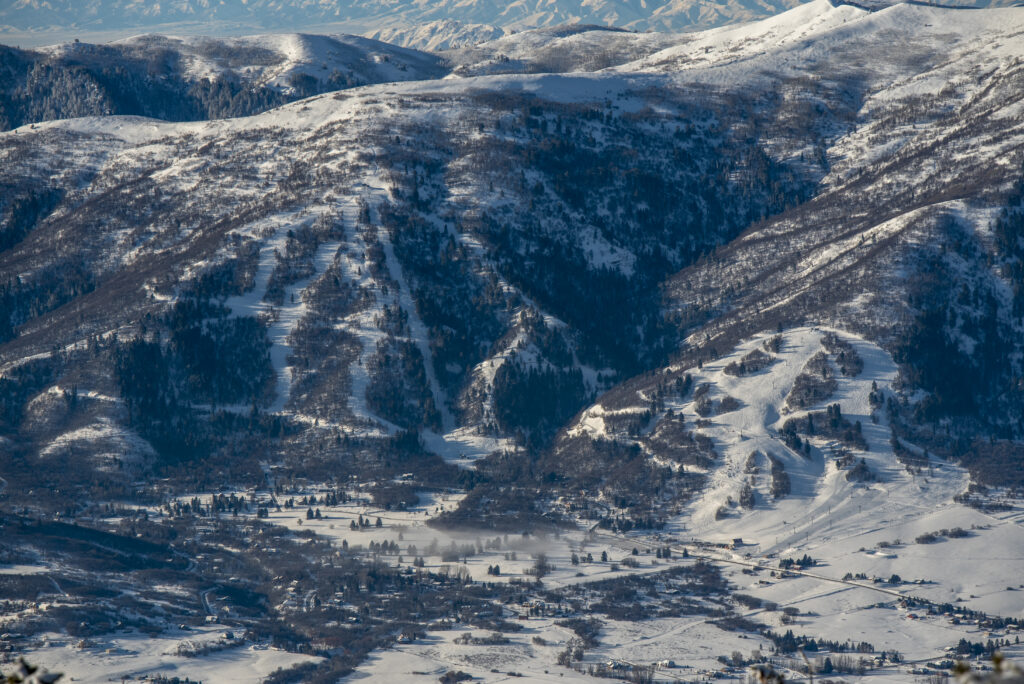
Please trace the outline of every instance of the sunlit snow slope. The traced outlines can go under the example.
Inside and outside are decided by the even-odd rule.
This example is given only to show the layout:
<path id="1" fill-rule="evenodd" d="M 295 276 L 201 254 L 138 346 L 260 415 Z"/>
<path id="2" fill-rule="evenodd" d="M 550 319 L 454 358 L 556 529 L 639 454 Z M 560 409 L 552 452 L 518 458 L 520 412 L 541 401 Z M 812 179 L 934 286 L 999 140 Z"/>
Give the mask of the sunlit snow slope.
<path id="1" fill-rule="evenodd" d="M 693 379 L 694 394 L 665 401 L 637 442 L 651 459 L 659 459 L 644 436 L 658 434 L 662 422 L 682 416 L 682 422 L 713 441 L 716 458 L 704 468 L 683 466 L 683 470 L 702 472 L 706 480 L 695 496 L 663 530 L 679 540 L 726 544 L 743 539 L 730 557 L 758 559 L 809 556 L 822 561 L 813 571 L 836 580 L 848 573 L 887 578 L 895 573 L 907 581 L 928 580 L 907 593 L 939 602 L 966 599 L 970 607 L 1002 615 L 1019 615 L 1024 609 L 1024 600 L 1004 588 L 1018 584 L 1017 567 L 1024 562 L 1024 511 L 1012 508 L 999 512 L 977 510 L 955 500 L 967 490 L 970 479 L 966 471 L 902 440 L 896 454 L 885 405 L 893 399 L 897 368 L 890 355 L 876 345 L 850 333 L 819 328 L 799 328 L 753 336 L 724 357 L 684 371 Z M 600 404 L 584 411 L 569 433 L 584 433 L 594 439 L 624 440 L 628 437 L 607 429 L 601 417 L 609 414 Z M 615 412 L 639 414 L 649 406 L 641 390 L 634 408 L 620 401 Z M 838 406 L 843 426 L 829 425 L 829 407 Z M 783 471 L 789 486 L 776 490 L 777 470 Z M 825 335 L 834 335 L 840 344 L 823 345 Z M 927 533 L 936 533 L 935 540 L 915 541 Z M 807 428 L 808 414 L 816 427 Z"/>

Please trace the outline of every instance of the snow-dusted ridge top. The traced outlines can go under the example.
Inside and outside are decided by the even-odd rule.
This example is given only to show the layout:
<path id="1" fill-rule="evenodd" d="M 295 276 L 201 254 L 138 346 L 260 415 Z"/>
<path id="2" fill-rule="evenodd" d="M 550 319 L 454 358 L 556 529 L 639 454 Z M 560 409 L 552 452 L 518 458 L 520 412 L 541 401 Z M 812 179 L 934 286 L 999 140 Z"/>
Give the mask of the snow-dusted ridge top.
<path id="1" fill-rule="evenodd" d="M 273 127 L 284 130 L 306 131 L 360 114 L 363 105 L 375 102 L 381 95 L 398 99 L 430 95 L 446 95 L 460 97 L 477 92 L 514 92 L 531 94 L 543 99 L 562 103 L 603 101 L 617 97 L 639 82 L 637 77 L 617 74 L 577 74 L 566 76 L 556 74 L 522 75 L 513 74 L 430 81 L 398 82 L 362 87 L 339 94 L 324 94 L 286 105 L 251 117 L 197 122 L 169 122 L 133 116 L 90 117 L 51 121 L 28 125 L 0 135 L 16 134 L 20 131 L 53 128 L 69 130 L 91 135 L 108 135 L 132 144 L 145 144 L 164 137 L 190 134 L 213 138 L 256 127 Z M 624 104 L 638 109 L 642 106 L 640 102 Z"/>
<path id="2" fill-rule="evenodd" d="M 501 27 L 484 24 L 468 24 L 451 19 L 443 19 L 407 27 L 398 26 L 378 29 L 367 33 L 367 37 L 406 47 L 432 51 L 449 50 L 465 47 L 491 41 L 505 35 L 505 31 Z"/>
<path id="3" fill-rule="evenodd" d="M 663 0 L 638 4 L 629 0 L 531 0 L 513 3 L 495 3 L 484 0 L 444 0 L 428 3 L 409 0 L 383 2 L 379 0 L 324 0 L 320 2 L 252 0 L 246 3 L 208 3 L 204 2 L 138 3 L 127 0 L 52 0 L 48 2 L 22 2 L 0 9 L 0 26 L 30 38 L 36 34 L 63 31 L 112 31 L 169 26 L 191 29 L 197 26 L 214 26 L 231 33 L 270 27 L 304 30 L 326 25 L 366 33 L 418 31 L 416 27 L 434 26 L 419 34 L 450 34 L 452 20 L 469 27 L 488 26 L 511 30 L 579 23 L 617 26 L 638 30 L 688 30 L 759 18 L 795 6 L 795 0 L 776 0 L 768 2 L 736 1 L 727 4 L 705 0 Z"/>
<path id="4" fill-rule="evenodd" d="M 222 79 L 243 82 L 252 87 L 267 87 L 285 93 L 293 93 L 301 79 L 334 80 L 339 89 L 353 83 L 373 83 L 438 78 L 447 71 L 438 57 L 428 53 L 357 35 L 294 33 L 262 34 L 238 37 L 222 37 L 148 33 L 126 37 L 101 46 L 80 42 L 64 42 L 37 48 L 41 54 L 73 64 L 99 68 L 109 67 L 120 57 L 149 59 L 164 53 L 164 63 L 155 60 L 151 68 L 179 70 L 185 82 Z"/>
<path id="5" fill-rule="evenodd" d="M 624 33 L 593 31 L 560 36 L 556 31 L 525 32 L 452 53 L 456 64 L 489 59 L 488 54 L 524 56 L 560 41 L 585 41 L 591 45 L 627 41 L 643 52 L 655 51 L 636 60 L 595 73 L 475 75 L 488 67 L 473 66 L 468 77 L 431 80 L 442 75 L 425 54 L 353 36 L 270 35 L 232 39 L 226 44 L 266 51 L 265 63 L 242 67 L 254 81 L 288 88 L 287 79 L 297 73 L 323 77 L 333 63 L 351 63 L 352 51 L 378 71 L 376 79 L 395 81 L 348 90 L 344 96 L 321 95 L 246 119 L 178 124 L 118 117 L 36 124 L 114 136 L 135 143 L 175 134 L 218 135 L 254 126 L 273 126 L 287 129 L 310 128 L 344 118 L 356 102 L 377 97 L 410 98 L 428 94 L 460 96 L 477 91 L 525 92 L 557 102 L 614 100 L 635 89 L 658 84 L 658 79 L 682 85 L 695 82 L 726 88 L 766 76 L 790 76 L 827 66 L 832 59 L 878 50 L 899 50 L 904 45 L 944 55 L 957 55 L 975 61 L 994 59 L 1011 60 L 1023 51 L 1024 9 L 1016 8 L 965 11 L 961 9 L 902 3 L 872 12 L 850 4 L 834 4 L 828 0 L 815 0 L 761 21 L 685 35 Z M 191 51 L 190 68 L 197 76 L 214 75 L 224 70 L 224 61 L 203 53 L 206 39 L 140 36 L 123 41 L 132 44 L 172 41 Z M 900 64 L 879 59 L 857 73 L 869 90 L 888 88 L 916 75 Z M 614 103 L 621 109 L 645 106 L 628 100 Z M 76 49 L 71 44 L 49 48 L 57 52 Z"/>
<path id="6" fill-rule="evenodd" d="M 692 34 L 678 44 L 614 70 L 626 72 L 687 72 L 690 78 L 723 86 L 761 72 L 792 74 L 810 69 L 840 51 L 850 51 L 851 60 L 873 49 L 888 51 L 904 44 L 931 44 L 952 49 L 965 42 L 972 43 L 986 36 L 1002 36 L 1008 40 L 1008 56 L 1021 47 L 1021 38 L 1017 35 L 1024 24 L 1024 12 L 1019 8 L 993 9 L 978 11 L 913 3 L 896 3 L 873 11 L 854 3 L 834 3 L 828 0 L 813 1 L 765 20 Z M 874 59 L 867 67 L 882 79 L 898 77 L 896 73 L 884 71 L 883 60 Z"/>

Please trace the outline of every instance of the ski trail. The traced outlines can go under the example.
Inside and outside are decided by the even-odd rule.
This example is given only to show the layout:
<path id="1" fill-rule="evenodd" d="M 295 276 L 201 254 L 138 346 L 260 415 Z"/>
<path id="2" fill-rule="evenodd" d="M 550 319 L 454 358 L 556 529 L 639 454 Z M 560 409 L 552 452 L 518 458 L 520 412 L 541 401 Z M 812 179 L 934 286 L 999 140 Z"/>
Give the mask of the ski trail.
<path id="1" fill-rule="evenodd" d="M 270 410 L 274 412 L 283 411 L 290 396 L 294 375 L 293 368 L 287 362 L 292 350 L 289 339 L 292 332 L 307 312 L 307 307 L 302 294 L 326 269 L 332 262 L 342 243 L 338 241 L 331 241 L 320 244 L 314 257 L 314 273 L 310 276 L 286 287 L 284 291 L 284 304 L 280 307 L 272 307 L 272 323 L 268 330 L 268 336 L 273 345 L 270 351 L 272 364 L 277 376 L 277 389 L 275 401 Z"/>
<path id="2" fill-rule="evenodd" d="M 226 299 L 224 305 L 230 309 L 234 315 L 259 317 L 264 314 L 269 320 L 267 335 L 271 343 L 270 356 L 275 375 L 275 398 L 269 410 L 273 412 L 282 412 L 290 396 L 293 379 L 293 368 L 287 362 L 292 350 L 289 338 L 297 323 L 308 311 L 301 295 L 308 286 L 323 273 L 341 247 L 341 241 L 325 242 L 319 246 L 314 257 L 314 273 L 309 277 L 288 285 L 284 290 L 283 306 L 276 306 L 263 301 L 270 279 L 278 260 L 278 254 L 284 253 L 288 230 L 311 224 L 316 218 L 315 213 L 296 221 L 282 221 L 261 248 L 254 287 L 246 293 Z"/>
<path id="3" fill-rule="evenodd" d="M 427 328 L 417 313 L 410 289 L 405 279 L 404 274 L 394 252 L 390 236 L 386 230 L 377 230 L 385 254 L 387 267 L 392 278 L 399 285 L 398 304 L 406 312 L 412 340 L 416 345 L 422 356 L 427 378 L 435 404 L 441 414 L 443 431 L 448 432 L 454 426 L 454 419 L 448 407 L 445 394 L 441 388 L 436 375 L 429 346 Z"/>
<path id="4" fill-rule="evenodd" d="M 343 225 L 350 250 L 338 253 L 338 262 L 344 279 L 371 293 L 373 297 L 373 305 L 346 317 L 341 323 L 341 327 L 358 339 L 361 347 L 357 362 L 350 366 L 350 391 L 348 397 L 349 409 L 357 418 L 380 425 L 390 434 L 398 433 L 399 427 L 372 412 L 368 405 L 366 395 L 370 380 L 367 368 L 370 359 L 376 351 L 377 344 L 385 334 L 378 328 L 375 319 L 383 305 L 380 287 L 372 277 L 369 266 L 364 257 L 368 248 L 358 229 L 358 218 L 360 211 L 357 194 L 339 200 Z"/>
<path id="5" fill-rule="evenodd" d="M 451 430 L 455 422 L 447 403 L 446 393 L 442 389 L 436 375 L 430 350 L 427 328 L 418 314 L 412 294 L 400 264 L 394 253 L 392 237 L 388 231 L 381 228 L 379 219 L 373 222 L 379 240 L 385 254 L 385 259 L 390 277 L 398 284 L 397 303 L 407 315 L 411 337 L 421 354 L 427 379 L 435 405 L 441 414 L 443 433 Z M 378 176 L 369 176 L 363 180 L 368 205 L 374 210 L 386 198 L 387 192 L 382 179 Z"/>

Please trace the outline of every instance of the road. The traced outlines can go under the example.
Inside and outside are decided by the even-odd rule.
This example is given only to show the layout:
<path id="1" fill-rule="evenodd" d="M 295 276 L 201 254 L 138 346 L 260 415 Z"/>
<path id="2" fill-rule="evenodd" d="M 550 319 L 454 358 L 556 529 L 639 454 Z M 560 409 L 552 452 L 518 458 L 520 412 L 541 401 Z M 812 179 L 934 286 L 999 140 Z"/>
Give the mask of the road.
<path id="1" fill-rule="evenodd" d="M 213 608 L 210 602 L 208 597 L 211 592 L 214 591 L 214 587 L 200 591 L 200 596 L 203 607 L 207 614 L 216 617 L 217 614 Z"/>

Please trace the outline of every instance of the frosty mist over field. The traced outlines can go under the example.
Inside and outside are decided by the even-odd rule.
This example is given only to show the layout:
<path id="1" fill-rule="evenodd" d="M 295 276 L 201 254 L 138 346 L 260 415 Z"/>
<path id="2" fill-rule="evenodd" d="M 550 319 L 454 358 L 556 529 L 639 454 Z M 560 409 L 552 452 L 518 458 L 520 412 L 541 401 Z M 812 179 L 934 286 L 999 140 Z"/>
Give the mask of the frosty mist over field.
<path id="1" fill-rule="evenodd" d="M 1024 8 L 1001 4 L 696 1 L 495 2 L 238 2 L 0 1 L 0 674 L 20 682 L 465 682 L 815 682 L 877 684 L 1023 681 L 1024 599 Z"/>

